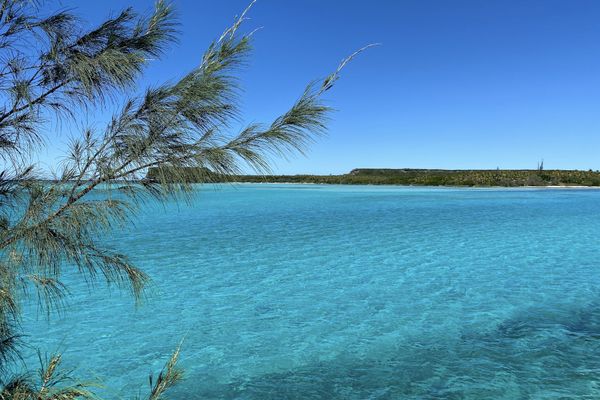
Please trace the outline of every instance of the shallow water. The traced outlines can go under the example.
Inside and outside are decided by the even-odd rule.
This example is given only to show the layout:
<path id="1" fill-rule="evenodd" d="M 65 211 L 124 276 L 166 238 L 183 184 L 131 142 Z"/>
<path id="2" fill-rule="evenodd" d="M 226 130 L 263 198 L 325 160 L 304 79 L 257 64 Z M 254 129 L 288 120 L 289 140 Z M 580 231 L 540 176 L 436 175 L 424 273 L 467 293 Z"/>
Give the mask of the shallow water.
<path id="1" fill-rule="evenodd" d="M 109 388 L 100 393 L 110 398 L 128 397 L 146 389 L 148 373 L 158 369 L 183 337 L 182 364 L 186 371 L 186 380 L 172 392 L 171 399 L 461 399 L 466 398 L 545 399 L 600 396 L 600 190 L 519 190 L 290 185 L 241 185 L 199 189 L 193 205 L 146 205 L 132 230 L 114 234 L 107 243 L 128 254 L 155 279 L 146 304 L 136 310 L 128 295 L 75 281 L 71 287 L 73 294 L 65 314 L 48 322 L 29 311 L 25 324 L 33 343 L 48 351 L 61 350 L 66 364 L 76 368 L 79 376 L 101 378 Z"/>

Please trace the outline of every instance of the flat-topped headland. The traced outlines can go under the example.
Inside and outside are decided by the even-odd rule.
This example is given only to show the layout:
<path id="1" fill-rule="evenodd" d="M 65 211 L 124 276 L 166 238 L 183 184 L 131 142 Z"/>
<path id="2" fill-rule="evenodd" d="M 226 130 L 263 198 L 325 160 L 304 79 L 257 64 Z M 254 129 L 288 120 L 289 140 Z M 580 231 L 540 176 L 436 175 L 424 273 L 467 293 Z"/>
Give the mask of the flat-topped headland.
<path id="1" fill-rule="evenodd" d="M 336 184 L 408 185 L 437 186 L 519 187 L 524 186 L 586 186 L 595 187 L 600 186 L 600 171 L 585 170 L 557 170 L 525 169 L 519 170 L 497 169 L 466 170 L 422 169 L 403 168 L 399 169 L 381 168 L 361 168 L 353 169 L 349 173 L 336 175 L 310 175 L 306 174 L 290 175 L 225 175 L 212 172 L 208 169 L 187 168 L 175 170 L 163 167 L 159 169 L 154 167 L 148 171 L 147 179 L 155 179 L 169 180 L 171 176 L 184 175 L 191 181 L 200 183 L 206 182 L 291 183 Z"/>

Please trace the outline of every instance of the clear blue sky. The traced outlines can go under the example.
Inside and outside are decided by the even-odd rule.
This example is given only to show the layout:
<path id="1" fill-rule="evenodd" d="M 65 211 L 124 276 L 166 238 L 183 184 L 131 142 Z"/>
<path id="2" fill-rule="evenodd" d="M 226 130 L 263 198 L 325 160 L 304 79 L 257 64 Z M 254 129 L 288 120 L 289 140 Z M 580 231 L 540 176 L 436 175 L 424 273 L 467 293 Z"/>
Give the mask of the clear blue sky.
<path id="1" fill-rule="evenodd" d="M 324 76 L 336 67 L 341 58 L 369 42 L 382 42 L 382 47 L 370 49 L 348 67 L 327 101 L 337 109 L 330 126 L 329 135 L 312 146 L 306 158 L 300 156 L 276 162 L 276 173 L 341 173 L 356 167 L 509 168 L 534 168 L 543 157 L 546 168 L 600 169 L 600 2 L 593 0 L 452 0 L 380 0 L 362 1 L 305 0 L 299 1 L 259 0 L 251 12 L 246 28 L 264 27 L 256 34 L 254 58 L 242 76 L 245 87 L 244 114 L 247 122 L 269 121 L 293 102 L 310 80 Z M 204 49 L 247 4 L 249 0 L 174 0 L 181 24 L 181 40 L 164 58 L 149 66 L 143 84 L 152 84 L 175 78 L 197 65 Z M 129 4 L 141 11 L 152 9 L 152 0 L 86 1 L 62 0 L 62 7 L 75 7 L 86 20 L 92 22 Z M 63 133 L 56 141 L 55 149 L 67 140 Z"/>

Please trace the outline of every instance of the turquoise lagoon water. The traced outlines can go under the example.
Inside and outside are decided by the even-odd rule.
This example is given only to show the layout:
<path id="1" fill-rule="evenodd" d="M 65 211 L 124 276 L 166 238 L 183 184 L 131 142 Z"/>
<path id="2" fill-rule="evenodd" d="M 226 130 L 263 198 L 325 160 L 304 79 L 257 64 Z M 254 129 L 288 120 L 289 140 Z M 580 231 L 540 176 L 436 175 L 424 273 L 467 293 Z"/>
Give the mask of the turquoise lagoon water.
<path id="1" fill-rule="evenodd" d="M 114 233 L 106 242 L 126 252 L 155 279 L 145 304 L 136 310 L 129 296 L 101 287 L 90 288 L 73 279 L 71 299 L 64 315 L 47 322 L 30 311 L 25 324 L 33 342 L 47 351 L 63 350 L 65 365 L 76 368 L 77 375 L 102 379 L 108 387 L 100 393 L 109 398 L 126 398 L 147 388 L 148 373 L 158 369 L 183 337 L 182 360 L 187 379 L 170 394 L 172 399 L 483 399 L 487 398 L 528 399 L 591 398 L 600 395 L 600 190 L 472 189 L 290 185 L 241 185 L 199 188 L 192 205 L 146 205 L 131 231 Z"/>

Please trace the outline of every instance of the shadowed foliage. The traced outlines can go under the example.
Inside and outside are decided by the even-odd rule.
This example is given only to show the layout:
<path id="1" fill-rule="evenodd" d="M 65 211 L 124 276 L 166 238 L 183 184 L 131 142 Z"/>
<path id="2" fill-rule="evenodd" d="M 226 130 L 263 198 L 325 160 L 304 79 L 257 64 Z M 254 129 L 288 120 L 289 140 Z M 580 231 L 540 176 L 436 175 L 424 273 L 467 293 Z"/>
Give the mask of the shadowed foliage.
<path id="1" fill-rule="evenodd" d="M 100 239 L 112 230 L 127 226 L 138 204 L 149 198 L 163 200 L 185 197 L 192 189 L 192 182 L 204 181 L 215 173 L 224 176 L 239 174 L 249 168 L 260 173 L 269 172 L 270 157 L 303 151 L 314 138 L 325 131 L 329 109 L 320 98 L 337 80 L 341 70 L 360 50 L 343 61 L 337 70 L 322 81 L 311 83 L 287 111 L 268 124 L 251 124 L 239 130 L 239 83 L 236 73 L 245 63 L 252 49 L 252 33 L 242 33 L 240 29 L 250 6 L 205 51 L 198 66 L 177 81 L 150 88 L 138 95 L 127 97 L 149 60 L 159 58 L 177 37 L 177 25 L 172 6 L 161 0 L 156 3 L 154 12 L 144 17 L 129 8 L 89 29 L 70 11 L 55 12 L 43 17 L 46 5 L 31 0 L 1 0 L 0 7 L 0 225 L 0 370 L 2 374 L 0 393 L 1 399 L 72 399 L 93 397 L 89 385 L 78 382 L 59 370 L 61 356 L 56 355 L 43 362 L 37 379 L 28 369 L 15 375 L 15 358 L 19 357 L 20 318 L 23 305 L 32 299 L 49 314 L 61 308 L 69 291 L 62 279 L 66 270 L 72 270 L 90 282 L 101 280 L 131 291 L 136 301 L 141 299 L 150 277 L 130 262 L 126 256 L 104 246 Z M 77 121 L 97 108 L 115 106 L 116 112 L 104 127 L 86 129 L 71 141 L 65 158 L 49 180 L 31 160 L 36 151 L 46 145 L 45 136 L 50 124 L 63 119 Z M 176 365 L 179 354 L 178 348 L 156 379 L 151 376 L 147 399 L 158 400 L 183 377 Z M 144 179 L 149 168 L 153 170 L 153 180 Z"/>

